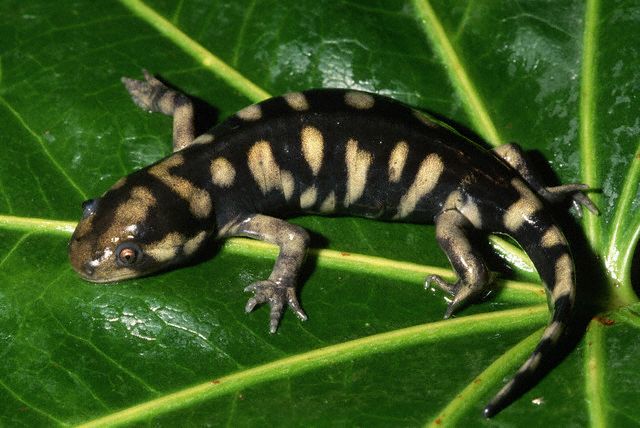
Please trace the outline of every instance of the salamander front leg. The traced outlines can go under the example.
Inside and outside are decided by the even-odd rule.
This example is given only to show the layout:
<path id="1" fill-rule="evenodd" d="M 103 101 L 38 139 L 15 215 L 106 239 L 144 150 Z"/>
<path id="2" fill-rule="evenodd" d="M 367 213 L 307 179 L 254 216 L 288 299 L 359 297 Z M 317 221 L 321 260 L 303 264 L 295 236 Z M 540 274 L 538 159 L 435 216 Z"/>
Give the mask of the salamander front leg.
<path id="1" fill-rule="evenodd" d="M 307 317 L 301 307 L 296 294 L 296 285 L 298 276 L 305 257 L 309 239 L 308 233 L 302 228 L 279 219 L 263 215 L 257 214 L 248 217 L 231 228 L 225 236 L 243 236 L 275 244 L 279 247 L 280 251 L 271 274 L 268 279 L 256 282 L 246 287 L 244 291 L 253 292 L 254 296 L 249 299 L 245 308 L 248 313 L 260 304 L 267 303 L 271 306 L 270 323 L 270 332 L 275 333 L 286 306 L 288 305 L 303 322 Z"/>
<path id="2" fill-rule="evenodd" d="M 598 210 L 595 205 L 583 191 L 588 190 L 588 185 L 575 183 L 550 187 L 544 187 L 540 182 L 529 162 L 528 162 L 522 149 L 515 142 L 497 147 L 493 151 L 497 156 L 519 172 L 522 177 L 542 198 L 553 204 L 558 203 L 570 198 L 578 216 L 582 215 L 581 207 L 584 207 L 594 214 L 598 215 Z"/>
<path id="3" fill-rule="evenodd" d="M 122 81 L 136 105 L 145 110 L 153 112 L 159 112 L 173 117 L 173 146 L 174 152 L 182 149 L 188 146 L 194 141 L 195 135 L 195 130 L 194 126 L 195 117 L 193 104 L 189 97 L 178 91 L 169 88 L 147 71 L 143 70 L 145 81 L 141 81 L 123 77 Z"/>
<path id="4" fill-rule="evenodd" d="M 428 276 L 424 287 L 428 287 L 432 284 L 437 286 L 454 298 L 445 312 L 444 319 L 448 318 L 456 312 L 473 302 L 478 300 L 487 295 L 487 286 L 491 281 L 491 275 L 479 253 L 474 250 L 466 235 L 466 231 L 473 227 L 467 218 L 455 209 L 442 212 L 436 219 L 436 237 L 440 246 L 446 254 L 459 279 L 455 284 L 451 284 L 437 275 Z"/>

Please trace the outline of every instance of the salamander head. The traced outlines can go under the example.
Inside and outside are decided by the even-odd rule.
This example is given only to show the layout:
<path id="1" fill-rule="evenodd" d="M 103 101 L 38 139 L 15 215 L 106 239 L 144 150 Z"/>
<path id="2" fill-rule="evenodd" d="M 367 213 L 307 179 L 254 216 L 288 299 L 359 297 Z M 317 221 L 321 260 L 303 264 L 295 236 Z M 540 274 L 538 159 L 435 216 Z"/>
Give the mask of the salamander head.
<path id="1" fill-rule="evenodd" d="M 189 203 L 153 180 L 140 180 L 135 174 L 117 183 L 100 198 L 83 202 L 83 215 L 74 232 L 68 246 L 69 256 L 72 266 L 81 277 L 92 282 L 111 282 L 146 275 L 163 269 L 182 260 L 197 250 L 209 234 L 205 230 L 213 231 L 212 226 L 206 227 L 204 219 L 190 219 Z"/>

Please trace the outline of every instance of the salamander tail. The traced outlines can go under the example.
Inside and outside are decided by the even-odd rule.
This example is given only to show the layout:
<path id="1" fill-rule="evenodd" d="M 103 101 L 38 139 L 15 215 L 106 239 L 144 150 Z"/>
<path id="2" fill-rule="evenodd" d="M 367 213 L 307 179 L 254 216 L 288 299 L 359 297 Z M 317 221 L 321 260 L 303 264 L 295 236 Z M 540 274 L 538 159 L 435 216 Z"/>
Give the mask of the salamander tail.
<path id="1" fill-rule="evenodd" d="M 556 349 L 559 341 L 563 335 L 572 316 L 575 298 L 574 265 L 566 239 L 560 230 L 549 217 L 539 212 L 526 219 L 516 232 L 511 234 L 522 246 L 533 262 L 545 286 L 553 306 L 552 318 L 535 350 L 514 376 L 497 394 L 484 409 L 484 416 L 488 418 L 495 415 L 532 387 L 541 377 Z"/>

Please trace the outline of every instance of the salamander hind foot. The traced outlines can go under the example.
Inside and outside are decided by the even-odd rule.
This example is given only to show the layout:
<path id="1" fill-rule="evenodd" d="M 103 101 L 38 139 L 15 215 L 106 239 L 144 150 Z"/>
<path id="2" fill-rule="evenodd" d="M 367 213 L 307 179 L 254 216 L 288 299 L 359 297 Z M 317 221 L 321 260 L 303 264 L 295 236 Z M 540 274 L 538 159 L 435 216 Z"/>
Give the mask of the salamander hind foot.
<path id="1" fill-rule="evenodd" d="M 562 185 L 544 188 L 544 191 L 540 193 L 543 198 L 552 203 L 557 203 L 567 199 L 571 200 L 573 208 L 578 217 L 582 217 L 582 208 L 586 208 L 590 212 L 595 215 L 599 215 L 599 211 L 597 207 L 594 203 L 583 191 L 591 190 L 587 184 L 572 183 L 570 184 Z"/>
<path id="2" fill-rule="evenodd" d="M 448 306 L 443 319 L 447 319 L 467 306 L 485 298 L 491 292 L 486 290 L 485 284 L 466 285 L 459 281 L 453 284 L 446 281 L 441 277 L 437 275 L 430 275 L 425 282 L 425 288 L 429 288 L 434 285 L 453 297 Z"/>

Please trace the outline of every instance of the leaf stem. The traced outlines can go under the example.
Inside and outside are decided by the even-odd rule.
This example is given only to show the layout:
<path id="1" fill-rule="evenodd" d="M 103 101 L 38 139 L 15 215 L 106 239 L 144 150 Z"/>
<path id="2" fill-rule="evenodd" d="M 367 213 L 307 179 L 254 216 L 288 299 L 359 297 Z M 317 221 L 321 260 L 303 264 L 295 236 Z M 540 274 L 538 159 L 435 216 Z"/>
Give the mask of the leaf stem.
<path id="1" fill-rule="evenodd" d="M 201 45 L 179 29 L 153 9 L 146 5 L 143 1 L 137 0 L 120 0 L 121 3 L 144 21 L 152 26 L 163 35 L 173 42 L 185 52 L 191 56 L 207 69 L 212 72 L 255 103 L 271 97 L 270 94 L 252 82 Z"/>
<path id="2" fill-rule="evenodd" d="M 599 0 L 587 0 L 583 39 L 583 53 L 581 74 L 580 103 L 580 121 L 581 165 L 583 181 L 593 188 L 598 188 L 600 184 L 596 164 L 596 143 L 595 139 L 596 119 L 596 93 L 597 42 L 599 7 Z M 586 235 L 594 249 L 599 248 L 601 239 L 601 226 L 599 218 L 593 215 L 586 215 Z M 601 199 L 599 195 L 594 195 L 595 202 L 598 206 Z"/>
<path id="3" fill-rule="evenodd" d="M 605 387 L 604 374 L 606 363 L 606 357 L 604 354 L 603 332 L 604 328 L 598 321 L 591 321 L 586 334 L 585 369 L 585 385 L 586 399 L 589 405 L 587 406 L 592 427 L 598 428 L 607 426 L 606 405 L 606 400 L 605 395 L 607 388 Z"/>
<path id="4" fill-rule="evenodd" d="M 374 353 L 389 352 L 395 350 L 462 336 L 470 333 L 479 334 L 494 332 L 498 329 L 505 331 L 527 328 L 544 323 L 548 314 L 546 304 L 530 307 L 470 316 L 420 325 L 361 338 L 329 346 L 281 359 L 177 391 L 159 398 L 142 403 L 85 423 L 82 427 L 116 426 L 159 416 L 194 404 L 199 403 L 271 381 L 290 378 L 311 371 L 321 369 L 345 362 L 363 358 Z"/>

